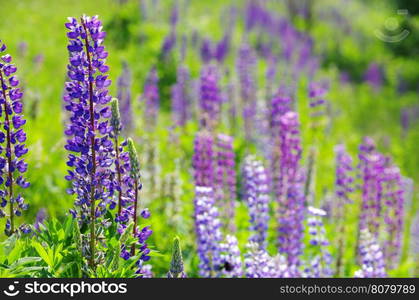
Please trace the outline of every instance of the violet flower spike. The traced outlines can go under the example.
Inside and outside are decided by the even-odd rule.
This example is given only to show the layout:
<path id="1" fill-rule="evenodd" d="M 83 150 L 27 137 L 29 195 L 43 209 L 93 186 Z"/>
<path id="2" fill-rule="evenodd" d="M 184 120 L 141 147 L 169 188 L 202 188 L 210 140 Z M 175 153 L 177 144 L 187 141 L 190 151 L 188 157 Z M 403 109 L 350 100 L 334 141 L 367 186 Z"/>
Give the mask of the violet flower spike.
<path id="1" fill-rule="evenodd" d="M 109 135 L 112 128 L 109 123 L 111 111 L 108 105 L 112 97 L 108 95 L 108 86 L 112 83 L 105 74 L 110 68 L 104 63 L 108 54 L 102 44 L 106 34 L 102 30 L 102 25 L 97 16 L 92 17 L 82 16 L 78 22 L 75 18 L 69 18 L 69 22 L 64 25 L 70 30 L 67 34 L 69 41 L 68 47 L 69 55 L 68 76 L 69 80 L 66 84 L 66 92 L 64 96 L 65 107 L 71 114 L 70 123 L 64 133 L 69 137 L 65 149 L 70 152 L 67 164 L 70 168 L 66 179 L 72 182 L 72 187 L 67 191 L 71 194 L 77 194 L 75 205 L 80 208 L 80 221 L 90 223 L 90 250 L 89 264 L 93 269 L 96 264 L 95 260 L 96 254 L 96 220 L 106 212 L 106 208 L 112 198 L 114 191 L 112 166 L 113 162 L 113 145 Z"/>
<path id="2" fill-rule="evenodd" d="M 267 243 L 266 239 L 267 237 L 268 224 L 269 220 L 269 212 L 270 192 L 268 175 L 262 163 L 252 156 L 245 157 L 245 159 L 242 171 L 243 185 L 243 196 L 249 211 L 250 219 L 250 230 L 252 234 L 249 239 L 250 242 L 257 243 L 261 249 L 266 249 Z"/>
<path id="3" fill-rule="evenodd" d="M 12 57 L 8 54 L 4 54 L 6 46 L 0 39 L 0 116 L 1 120 L 0 139 L 0 155 L 0 184 L 5 184 L 0 191 L 1 200 L 0 207 L 0 218 L 7 217 L 6 225 L 4 233 L 8 236 L 16 233 L 16 222 L 15 217 L 20 216 L 23 210 L 28 210 L 28 205 L 18 190 L 27 188 L 30 184 L 26 180 L 24 176 L 28 166 L 23 157 L 28 151 L 25 144 L 26 138 L 26 134 L 22 127 L 26 122 L 22 113 L 23 109 L 23 105 L 21 100 L 23 95 L 16 75 L 14 75 L 17 70 L 16 66 L 12 62 Z M 31 229 L 26 225 L 21 225 L 20 228 L 23 233 L 29 233 Z M 3 210 L 8 204 L 8 214 Z"/>

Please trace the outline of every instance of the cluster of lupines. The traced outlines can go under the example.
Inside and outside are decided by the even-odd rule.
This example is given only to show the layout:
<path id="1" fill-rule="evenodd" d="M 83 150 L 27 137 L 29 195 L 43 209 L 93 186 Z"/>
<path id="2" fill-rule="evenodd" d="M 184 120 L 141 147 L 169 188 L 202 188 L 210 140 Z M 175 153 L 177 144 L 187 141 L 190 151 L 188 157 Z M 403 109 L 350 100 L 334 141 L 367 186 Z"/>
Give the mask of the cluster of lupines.
<path id="1" fill-rule="evenodd" d="M 93 269 L 101 259 L 103 252 L 96 253 L 97 233 L 102 231 L 95 229 L 97 225 L 105 226 L 108 221 L 99 222 L 108 208 L 113 209 L 118 205 L 118 211 L 116 218 L 118 225 L 118 231 L 122 234 L 131 218 L 134 224 L 132 235 L 137 238 L 141 254 L 137 264 L 139 277 L 145 272 L 143 263 L 150 258 L 146 242 L 152 232 L 148 225 L 140 230 L 137 223 L 138 192 L 141 188 L 140 175 L 140 168 L 137 154 L 132 139 L 121 143 L 119 139 L 122 128 L 119 109 L 118 100 L 114 98 L 109 108 L 110 97 L 107 88 L 111 83 L 103 73 L 107 72 L 109 68 L 104 64 L 107 55 L 102 44 L 105 34 L 102 30 L 101 22 L 95 17 L 82 16 L 79 23 L 75 18 L 70 18 L 66 26 L 70 31 L 67 35 L 69 39 L 70 64 L 68 66 L 68 76 L 70 81 L 66 83 L 66 92 L 64 98 L 66 104 L 65 108 L 71 113 L 70 121 L 65 132 L 69 138 L 65 147 L 70 152 L 67 164 L 70 168 L 66 179 L 72 182 L 72 186 L 67 192 L 78 195 L 74 205 L 80 209 L 71 211 L 74 217 L 78 217 L 79 222 L 90 224 L 89 246 L 83 244 L 83 253 L 89 260 L 89 264 Z M 131 245 L 131 252 L 127 251 L 127 246 L 123 245 L 121 251 L 121 256 L 125 259 L 135 254 L 136 245 Z M 149 218 L 149 212 L 145 209 L 140 215 L 144 218 Z M 123 146 L 128 146 L 128 152 L 123 151 Z"/>
<path id="2" fill-rule="evenodd" d="M 177 80 L 176 84 L 172 88 L 172 108 L 173 120 L 176 125 L 180 126 L 184 126 L 190 116 L 189 105 L 190 100 L 189 99 L 189 71 L 187 67 L 183 66 L 179 66 L 177 73 Z"/>
<path id="3" fill-rule="evenodd" d="M 219 219 L 218 210 L 215 204 L 215 199 L 213 190 L 211 187 L 199 186 L 195 186 L 195 196 L 194 205 L 195 211 L 194 215 L 197 244 L 197 249 L 199 260 L 199 275 L 203 277 L 214 277 L 216 274 L 216 269 L 215 262 L 216 262 L 220 252 L 220 244 L 222 240 L 221 223 Z"/>
<path id="4" fill-rule="evenodd" d="M 257 243 L 250 242 L 247 246 L 247 251 L 244 262 L 245 266 L 245 274 L 246 278 L 282 278 L 291 277 L 293 272 L 290 272 L 288 265 L 288 262 L 285 256 L 278 254 L 274 257 L 270 256 L 265 250 L 261 249 Z"/>
<path id="5" fill-rule="evenodd" d="M 231 235 L 227 235 L 224 242 L 219 245 L 219 251 L 218 256 L 214 258 L 215 269 L 217 272 L 217 277 L 238 278 L 242 277 L 243 270 L 242 269 L 242 262 L 240 250 L 238 246 L 238 242 L 236 237 Z"/>
<path id="6" fill-rule="evenodd" d="M 250 220 L 250 229 L 252 233 L 249 239 L 250 242 L 257 243 L 261 249 L 265 249 L 267 244 L 266 240 L 268 227 L 269 215 L 269 208 L 270 196 L 268 176 L 266 171 L 262 163 L 252 156 L 249 156 L 245 159 L 242 171 L 243 185 L 243 197 L 249 210 Z"/>
<path id="7" fill-rule="evenodd" d="M 395 267 L 400 255 L 403 229 L 404 209 L 405 196 L 403 184 L 399 169 L 390 163 L 390 159 L 385 157 L 376 150 L 374 142 L 370 138 L 365 138 L 363 143 L 360 147 L 360 152 L 359 157 L 361 161 L 361 169 L 363 178 L 362 195 L 362 208 L 359 227 L 360 230 L 367 229 L 376 237 L 384 238 L 383 244 L 386 262 L 389 269 Z"/>
<path id="8" fill-rule="evenodd" d="M 0 115 L 1 119 L 0 140 L 0 185 L 2 185 L 0 192 L 1 201 L 0 206 L 0 218 L 7 217 L 5 231 L 5 233 L 8 237 L 16 232 L 16 222 L 15 218 L 21 215 L 23 210 L 27 210 L 28 206 L 24 201 L 23 196 L 19 193 L 19 189 L 29 187 L 29 182 L 23 177 L 27 169 L 27 165 L 23 157 L 28 151 L 25 144 L 26 138 L 26 134 L 22 127 L 26 122 L 22 115 L 23 107 L 21 100 L 23 93 L 19 87 L 19 81 L 14 74 L 17 70 L 16 66 L 12 63 L 12 56 L 4 53 L 6 49 L 6 45 L 0 40 Z M 30 233 L 30 228 L 26 225 L 21 225 L 20 230 L 24 233 Z M 8 212 L 4 210 L 8 204 Z"/>
<path id="9" fill-rule="evenodd" d="M 327 248 L 330 244 L 327 238 L 322 218 L 326 215 L 326 211 L 312 207 L 307 207 L 308 215 L 307 222 L 308 228 L 310 248 L 314 253 L 304 271 L 304 275 L 307 277 L 313 277 L 317 278 L 322 277 L 330 277 L 333 275 L 332 266 L 332 258 L 331 254 Z"/>
<path id="10" fill-rule="evenodd" d="M 233 148 L 233 138 L 227 135 L 219 134 L 216 139 L 215 145 L 216 149 L 215 166 L 215 176 L 214 180 L 216 200 L 218 208 L 224 213 L 221 217 L 224 222 L 225 220 L 225 228 L 228 228 L 231 233 L 235 231 L 234 219 L 235 215 L 236 187 L 235 155 Z"/>
<path id="11" fill-rule="evenodd" d="M 71 211 L 74 216 L 79 215 L 79 222 L 90 223 L 90 249 L 86 251 L 91 267 L 95 266 L 96 250 L 96 227 L 97 219 L 104 215 L 113 197 L 115 186 L 113 178 L 115 172 L 110 168 L 113 164 L 113 144 L 109 136 L 111 129 L 109 122 L 111 111 L 108 104 L 111 99 L 107 89 L 111 82 L 105 74 L 109 68 L 105 64 L 105 60 L 108 54 L 102 45 L 103 40 L 106 34 L 102 30 L 101 22 L 96 16 L 92 17 L 84 16 L 78 21 L 74 18 L 70 18 L 66 26 L 70 30 L 67 34 L 69 41 L 68 50 L 70 56 L 67 75 L 69 80 L 66 84 L 66 92 L 64 96 L 65 107 L 71 114 L 70 121 L 65 132 L 68 138 L 65 148 L 70 152 L 67 164 L 71 169 L 65 179 L 72 181 L 72 187 L 67 191 L 71 194 L 77 194 L 77 199 L 74 204 L 79 208 L 79 212 Z"/>
<path id="12" fill-rule="evenodd" d="M 212 42 L 210 39 L 206 38 L 201 42 L 200 52 L 201 58 L 204 63 L 208 63 L 214 59 L 221 64 L 225 59 L 228 54 L 230 46 L 230 34 L 227 32 L 220 41 L 216 42 Z"/>
<path id="13" fill-rule="evenodd" d="M 151 127 L 153 129 L 157 123 L 158 114 L 159 110 L 160 103 L 160 98 L 158 84 L 158 77 L 157 70 L 154 66 L 150 71 L 147 77 L 144 87 L 143 96 L 145 108 L 144 111 L 144 118 L 146 121 L 146 125 Z"/>
<path id="14" fill-rule="evenodd" d="M 279 189 L 280 193 L 276 195 L 278 206 L 277 212 L 279 237 L 278 240 L 280 252 L 286 254 L 290 265 L 295 266 L 299 266 L 299 256 L 302 250 L 303 223 L 305 208 L 305 199 L 303 189 L 303 178 L 299 164 L 301 157 L 301 143 L 299 133 L 299 122 L 297 113 L 290 111 L 283 115 L 280 122 L 280 182 Z"/>
<path id="15" fill-rule="evenodd" d="M 355 272 L 355 277 L 372 278 L 376 278 L 387 277 L 387 274 L 385 270 L 385 264 L 384 255 L 376 239 L 367 229 L 363 229 L 360 234 L 360 247 L 359 252 L 361 264 L 361 269 Z"/>

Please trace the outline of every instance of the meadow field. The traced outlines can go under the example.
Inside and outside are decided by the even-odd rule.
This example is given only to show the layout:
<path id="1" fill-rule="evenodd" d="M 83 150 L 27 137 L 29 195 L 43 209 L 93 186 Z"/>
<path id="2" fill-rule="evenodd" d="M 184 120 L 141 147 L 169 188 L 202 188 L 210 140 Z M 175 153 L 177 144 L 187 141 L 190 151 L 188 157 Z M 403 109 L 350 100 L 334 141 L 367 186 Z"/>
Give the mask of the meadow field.
<path id="1" fill-rule="evenodd" d="M 369 277 L 417 277 L 419 273 L 419 205 L 418 201 L 419 161 L 419 5 L 407 0 L 303 0 L 299 1 L 277 0 L 90 0 L 0 0 L 3 13 L 0 24 L 0 277 Z"/>

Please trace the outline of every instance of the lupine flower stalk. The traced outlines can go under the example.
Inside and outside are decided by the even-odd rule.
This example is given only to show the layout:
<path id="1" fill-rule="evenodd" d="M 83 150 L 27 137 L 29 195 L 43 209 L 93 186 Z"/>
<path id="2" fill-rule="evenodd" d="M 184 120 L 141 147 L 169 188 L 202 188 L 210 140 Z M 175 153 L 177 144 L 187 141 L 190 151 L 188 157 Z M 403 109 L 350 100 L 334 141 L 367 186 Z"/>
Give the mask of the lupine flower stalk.
<path id="1" fill-rule="evenodd" d="M 180 66 L 177 71 L 177 80 L 176 84 L 172 88 L 172 106 L 173 120 L 176 125 L 180 126 L 184 126 L 190 116 L 189 107 L 189 94 L 188 96 L 189 88 L 189 70 L 184 66 Z"/>
<path id="2" fill-rule="evenodd" d="M 2 185 L 0 192 L 1 201 L 0 206 L 0 218 L 7 217 L 5 231 L 5 233 L 8 237 L 16 232 L 16 222 L 15 218 L 21 215 L 23 210 L 27 210 L 28 206 L 19 192 L 20 188 L 24 189 L 30 186 L 24 177 L 24 174 L 28 169 L 23 157 L 28 151 L 24 143 L 26 140 L 26 134 L 22 127 L 26 122 L 22 115 L 23 107 L 21 99 L 23 95 L 20 87 L 18 78 L 14 75 L 17 70 L 16 66 L 12 63 L 12 58 L 10 54 L 4 54 L 6 46 L 0 39 L 0 116 L 1 120 L 0 139 L 0 185 Z M 21 232 L 27 233 L 31 230 L 25 225 L 20 225 Z M 8 204 L 8 214 L 3 210 Z"/>
<path id="3" fill-rule="evenodd" d="M 376 239 L 367 229 L 362 229 L 360 236 L 360 247 L 361 269 L 355 272 L 355 277 L 368 278 L 380 278 L 387 277 L 385 266 L 384 256 L 382 250 L 379 245 Z"/>
<path id="4" fill-rule="evenodd" d="M 65 147 L 70 152 L 67 164 L 71 169 L 65 178 L 73 183 L 68 192 L 77 195 L 76 206 L 80 207 L 80 221 L 90 223 L 90 244 L 89 263 L 91 267 L 95 268 L 96 246 L 96 219 L 105 213 L 114 191 L 112 166 L 113 162 L 113 145 L 109 135 L 111 128 L 109 121 L 111 111 L 108 104 L 111 99 L 107 89 L 111 82 L 105 74 L 109 68 L 105 64 L 105 60 L 108 54 L 102 45 L 105 34 L 102 30 L 101 22 L 97 16 L 92 17 L 84 16 L 78 21 L 74 18 L 69 18 L 69 22 L 64 25 L 70 30 L 67 34 L 69 41 L 68 49 L 70 57 L 70 62 L 68 66 L 68 76 L 69 80 L 66 84 L 66 94 L 64 95 L 65 107 L 67 111 L 71 112 L 70 124 L 68 124 L 65 133 L 69 138 Z M 72 215 L 76 215 L 74 210 Z"/>
<path id="5" fill-rule="evenodd" d="M 247 246 L 247 252 L 245 255 L 244 263 L 245 265 L 245 278 L 282 278 L 291 277 L 292 275 L 289 269 L 286 257 L 278 254 L 274 257 L 270 256 L 265 250 L 261 249 L 257 243 L 250 242 Z"/>
<path id="6" fill-rule="evenodd" d="M 201 123 L 204 127 L 213 128 L 217 123 L 220 113 L 221 100 L 221 96 L 218 83 L 219 77 L 218 71 L 215 65 L 208 64 L 203 66 L 201 73 L 200 84 L 200 103 Z"/>
<path id="7" fill-rule="evenodd" d="M 278 207 L 277 214 L 279 225 L 279 240 L 278 238 L 280 252 L 286 254 L 289 264 L 294 267 L 299 266 L 299 256 L 302 250 L 303 222 L 305 208 L 304 207 L 305 200 L 303 188 L 303 180 L 299 164 L 301 157 L 301 143 L 299 133 L 299 122 L 297 113 L 290 111 L 283 115 L 280 122 L 280 178 L 279 193 L 277 197 Z"/>
<path id="8" fill-rule="evenodd" d="M 215 199 L 212 187 L 196 186 L 195 191 L 194 209 L 195 211 L 194 215 L 196 236 L 199 261 L 199 275 L 202 277 L 214 277 L 216 273 L 215 261 L 216 262 L 220 252 L 220 244 L 222 240 L 221 223 L 219 219 L 218 210 L 215 204 Z"/>
<path id="9" fill-rule="evenodd" d="M 270 193 L 268 175 L 262 163 L 252 156 L 245 157 L 245 159 L 242 171 L 243 184 L 243 196 L 249 211 L 250 219 L 250 229 L 252 233 L 248 241 L 257 243 L 261 249 L 266 249 L 266 241 L 269 217 L 269 209 Z"/>
<path id="10" fill-rule="evenodd" d="M 241 46 L 239 50 L 238 56 L 237 67 L 238 72 L 240 81 L 241 99 L 243 104 L 243 116 L 245 124 L 245 133 L 247 138 L 253 138 L 253 132 L 255 113 L 256 100 L 257 92 L 255 75 L 256 65 L 256 57 L 250 45 L 245 41 Z"/>
<path id="11" fill-rule="evenodd" d="M 152 233 L 150 226 L 145 226 L 141 229 L 138 222 L 139 214 L 144 220 L 150 218 L 150 213 L 148 209 L 143 209 L 138 215 L 139 203 L 139 192 L 142 188 L 140 169 L 140 164 L 137 152 L 133 140 L 128 138 L 127 143 L 130 167 L 129 171 L 129 175 L 124 178 L 125 189 L 129 189 L 132 205 L 129 209 L 130 214 L 133 224 L 131 233 L 137 240 L 136 244 L 132 244 L 129 252 L 128 249 L 128 245 L 122 245 L 121 253 L 120 256 L 125 259 L 128 259 L 136 254 L 136 248 L 139 247 L 140 256 L 136 263 L 137 267 L 136 273 L 141 277 L 147 276 L 148 266 L 143 264 L 150 259 L 149 255 L 150 251 L 146 242 Z M 125 227 L 124 230 L 127 230 L 131 227 Z"/>
<path id="12" fill-rule="evenodd" d="M 309 264 L 304 271 L 304 276 L 317 278 L 324 277 L 330 277 L 333 275 L 332 266 L 332 257 L 328 247 L 330 244 L 327 238 L 322 218 L 326 215 L 325 211 L 309 206 L 307 212 L 308 210 L 308 220 L 307 218 L 308 232 L 310 237 L 309 240 L 309 250 L 313 253 L 308 263 Z"/>
<path id="13" fill-rule="evenodd" d="M 220 256 L 216 257 L 215 264 L 217 272 L 217 277 L 238 278 L 242 277 L 243 272 L 242 267 L 242 262 L 240 250 L 238 246 L 238 242 L 236 237 L 231 235 L 227 235 L 224 242 L 220 244 L 219 251 L 219 255 Z"/>
<path id="14" fill-rule="evenodd" d="M 215 145 L 216 149 L 215 178 L 215 189 L 217 206 L 223 213 L 221 218 L 225 224 L 225 228 L 232 232 L 236 231 L 234 222 L 235 214 L 236 188 L 235 154 L 233 147 L 233 138 L 227 135 L 219 134 L 216 139 Z"/>
<path id="15" fill-rule="evenodd" d="M 281 120 L 282 116 L 291 110 L 291 105 L 292 99 L 288 96 L 285 93 L 281 88 L 277 93 L 272 99 L 271 104 L 269 121 L 270 121 L 271 142 L 270 145 L 271 149 L 269 149 L 271 163 L 270 166 L 270 170 L 272 178 L 273 191 L 275 196 L 277 199 L 281 196 L 282 190 L 282 180 L 283 176 L 281 174 L 282 170 L 281 169 L 281 125 Z"/>
<path id="16" fill-rule="evenodd" d="M 389 165 L 382 174 L 381 184 L 383 191 L 383 202 L 384 230 L 386 233 L 386 239 L 383 247 L 386 263 L 386 269 L 394 269 L 398 264 L 401 255 L 403 234 L 404 216 L 404 210 L 405 194 L 402 179 L 399 168 Z"/>
<path id="17" fill-rule="evenodd" d="M 194 171 L 194 175 L 195 185 L 198 186 L 214 187 L 214 164 L 215 158 L 214 145 L 214 141 L 212 135 L 207 131 L 202 131 L 197 133 L 194 143 L 194 153 L 192 159 L 192 164 Z"/>
<path id="18" fill-rule="evenodd" d="M 353 182 L 354 184 L 353 171 L 353 161 L 350 155 L 346 151 L 344 145 L 338 145 L 335 147 L 336 159 L 335 188 L 336 186 L 335 194 L 337 203 L 332 207 L 331 214 L 336 219 L 337 225 L 337 232 L 341 233 L 338 238 L 337 246 L 336 269 L 337 274 L 341 276 L 343 264 L 342 260 L 345 243 L 344 236 L 346 231 L 345 224 L 345 208 L 347 204 L 351 203 L 350 194 L 354 191 Z"/>
<path id="19" fill-rule="evenodd" d="M 172 261 L 171 259 L 170 269 L 167 275 L 168 278 L 185 278 L 187 277 L 185 272 L 184 271 L 184 266 L 181 247 L 180 244 L 180 239 L 177 237 L 174 238 L 173 246 Z"/>
<path id="20" fill-rule="evenodd" d="M 382 194 L 382 187 L 380 183 L 380 178 L 385 166 L 386 161 L 384 156 L 376 151 L 374 141 L 369 138 L 364 138 L 363 144 L 360 145 L 359 151 L 360 166 L 363 180 L 362 189 L 362 206 L 359 223 L 359 230 L 368 229 L 368 231 L 376 237 L 378 236 L 380 224 L 380 217 L 382 206 L 381 196 Z"/>
<path id="21" fill-rule="evenodd" d="M 416 215 L 413 220 L 411 225 L 410 232 L 410 252 L 413 257 L 415 262 L 416 262 L 414 268 L 414 274 L 415 276 L 419 276 L 419 213 L 416 213 Z"/>
<path id="22" fill-rule="evenodd" d="M 159 103 L 160 99 L 158 85 L 158 77 L 156 68 L 154 66 L 149 73 L 144 87 L 143 97 L 145 101 L 145 119 L 148 125 L 154 128 L 156 124 L 159 110 Z"/>

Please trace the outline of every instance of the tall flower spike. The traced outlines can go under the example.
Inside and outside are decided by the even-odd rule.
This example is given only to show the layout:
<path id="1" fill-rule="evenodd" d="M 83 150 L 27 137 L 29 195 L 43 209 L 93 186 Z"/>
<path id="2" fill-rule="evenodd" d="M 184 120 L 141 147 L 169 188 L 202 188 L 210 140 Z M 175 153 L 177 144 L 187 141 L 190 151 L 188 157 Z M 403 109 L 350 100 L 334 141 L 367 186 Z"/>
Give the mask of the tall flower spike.
<path id="1" fill-rule="evenodd" d="M 380 278 L 387 277 L 385 266 L 384 256 L 382 251 L 374 236 L 375 235 L 370 234 L 367 229 L 362 229 L 360 237 L 360 251 L 361 265 L 361 269 L 355 272 L 355 277 L 366 278 Z"/>
<path id="2" fill-rule="evenodd" d="M 157 71 L 155 67 L 153 67 L 148 74 L 144 88 L 143 96 L 145 101 L 145 120 L 147 125 L 154 129 L 157 123 L 157 119 L 159 110 L 160 103 L 160 98 L 158 84 L 158 76 Z"/>
<path id="3" fill-rule="evenodd" d="M 214 143 L 212 135 L 207 131 L 202 131 L 197 133 L 194 143 L 194 153 L 192 159 L 192 164 L 194 171 L 194 175 L 195 185 L 198 186 L 214 187 L 214 167 L 215 155 L 213 147 Z"/>
<path id="4" fill-rule="evenodd" d="M 346 204 L 351 203 L 350 194 L 354 191 L 353 184 L 354 180 L 352 172 L 353 172 L 353 162 L 351 156 L 346 151 L 344 145 L 337 145 L 335 148 L 336 158 L 335 189 L 335 193 L 337 201 L 331 202 L 336 204 L 331 207 L 331 215 L 336 219 L 337 225 L 337 231 L 341 233 L 338 238 L 337 244 L 336 271 L 338 276 L 342 275 L 343 262 L 342 262 L 345 243 L 344 234 L 346 230 L 345 225 L 345 216 L 346 218 L 345 210 Z"/>
<path id="5" fill-rule="evenodd" d="M 419 212 L 417 212 L 412 222 L 410 230 L 410 253 L 414 259 L 412 259 L 416 262 L 414 268 L 415 268 L 414 273 L 415 276 L 419 276 Z"/>
<path id="6" fill-rule="evenodd" d="M 305 199 L 303 189 L 303 177 L 301 174 L 299 163 L 301 158 L 301 143 L 299 135 L 299 122 L 297 113 L 291 111 L 284 114 L 280 121 L 280 140 L 279 144 L 280 148 L 280 191 L 278 199 L 277 197 L 278 207 L 277 211 L 279 227 L 279 240 L 278 238 L 280 252 L 286 254 L 289 264 L 294 267 L 299 266 L 299 256 L 302 251 L 303 223 L 305 207 L 304 208 Z"/>
<path id="7" fill-rule="evenodd" d="M 404 217 L 405 217 L 404 212 L 405 192 L 399 168 L 389 165 L 381 175 L 382 175 L 381 183 L 383 191 L 382 195 L 384 223 L 385 238 L 384 247 L 384 252 L 386 263 L 386 269 L 394 269 L 399 263 L 402 248 Z"/>
<path id="8" fill-rule="evenodd" d="M 269 218 L 269 204 L 270 198 L 268 177 L 265 169 L 261 162 L 252 156 L 247 156 L 244 162 L 242 173 L 243 183 L 243 196 L 249 211 L 250 219 L 250 229 L 252 233 L 249 240 L 258 244 L 261 249 L 265 249 Z"/>
<path id="9" fill-rule="evenodd" d="M 328 248 L 330 244 L 326 236 L 325 228 L 322 219 L 327 213 L 323 210 L 312 207 L 308 207 L 308 218 L 307 220 L 309 237 L 309 243 L 310 245 L 307 250 L 311 252 L 311 256 L 308 265 L 304 271 L 304 276 L 307 277 L 319 278 L 322 277 L 330 277 L 333 275 L 332 268 L 332 256 Z"/>
<path id="10" fill-rule="evenodd" d="M 245 133 L 247 138 L 253 138 L 253 132 L 254 124 L 257 90 L 256 83 L 255 74 L 257 59 L 251 46 L 247 42 L 243 42 L 239 50 L 237 61 L 237 68 L 239 76 L 240 82 L 241 99 L 243 102 L 243 117 L 245 125 Z"/>
<path id="11" fill-rule="evenodd" d="M 221 97 L 219 86 L 219 77 L 218 70 L 215 65 L 209 64 L 203 66 L 201 73 L 200 92 L 200 103 L 201 123 L 204 127 L 207 126 L 210 128 L 214 128 L 218 121 L 220 115 Z"/>
<path id="12" fill-rule="evenodd" d="M 90 223 L 90 244 L 89 263 L 92 268 L 96 266 L 96 227 L 97 219 L 105 213 L 108 205 L 112 199 L 114 191 L 114 186 L 113 182 L 114 172 L 111 167 L 113 163 L 113 144 L 109 135 L 112 129 L 109 123 L 111 112 L 109 105 L 111 97 L 108 93 L 108 86 L 112 83 L 105 74 L 110 68 L 104 63 L 108 54 L 102 44 L 106 34 L 102 30 L 101 22 L 97 16 L 92 17 L 84 16 L 78 21 L 74 18 L 69 18 L 69 22 L 64 25 L 70 30 L 67 34 L 69 41 L 68 47 L 69 55 L 68 76 L 69 80 L 66 84 L 66 92 L 64 96 L 65 107 L 71 114 L 70 121 L 64 133 L 69 137 L 65 149 L 70 152 L 67 163 L 70 168 L 66 179 L 72 182 L 72 186 L 67 192 L 78 195 L 74 205 L 80 208 L 80 221 Z M 76 212 L 72 211 L 75 217 Z"/>
<path id="13" fill-rule="evenodd" d="M 28 151 L 24 143 L 26 140 L 26 134 L 22 127 L 26 122 L 22 115 L 23 107 L 21 100 L 23 93 L 19 87 L 19 81 L 14 74 L 18 69 L 11 63 L 12 57 L 8 54 L 3 54 L 6 49 L 6 45 L 0 40 L 0 123 L 1 127 L 0 132 L 0 185 L 5 188 L 0 189 L 0 218 L 7 217 L 5 233 L 8 237 L 16 232 L 16 222 L 15 217 L 21 215 L 23 210 L 27 210 L 28 206 L 19 192 L 19 188 L 28 188 L 29 184 L 24 177 L 27 167 L 23 157 Z M 30 231 L 25 224 L 20 227 L 22 232 L 27 233 Z M 8 212 L 2 211 L 8 204 Z"/>
<path id="14" fill-rule="evenodd" d="M 220 229 L 221 225 L 218 216 L 218 211 L 215 204 L 213 189 L 209 187 L 196 186 L 195 191 L 195 198 L 194 203 L 195 213 L 194 218 L 197 243 L 197 248 L 199 260 L 199 275 L 202 277 L 215 277 L 216 268 L 215 264 L 218 260 L 220 252 L 220 243 L 222 239 L 222 234 Z"/>
<path id="15" fill-rule="evenodd" d="M 190 77 L 188 68 L 184 66 L 180 66 L 177 71 L 177 80 L 176 84 L 172 88 L 172 98 L 171 96 L 172 104 L 172 108 L 173 120 L 176 125 L 180 126 L 184 126 L 186 122 L 190 117 L 189 104 L 189 94 L 188 96 L 189 88 L 189 77 Z"/>
<path id="16" fill-rule="evenodd" d="M 233 147 L 233 138 L 227 135 L 219 134 L 216 139 L 216 153 L 215 176 L 215 189 L 217 205 L 223 213 L 221 217 L 224 224 L 225 229 L 228 229 L 230 233 L 235 231 L 235 225 L 234 221 L 235 215 L 236 189 L 235 153 Z"/>
<path id="17" fill-rule="evenodd" d="M 171 259 L 170 269 L 167 275 L 168 278 L 186 278 L 186 275 L 184 271 L 184 266 L 181 248 L 180 243 L 180 239 L 177 237 L 174 238 L 173 246 L 172 261 Z"/>

